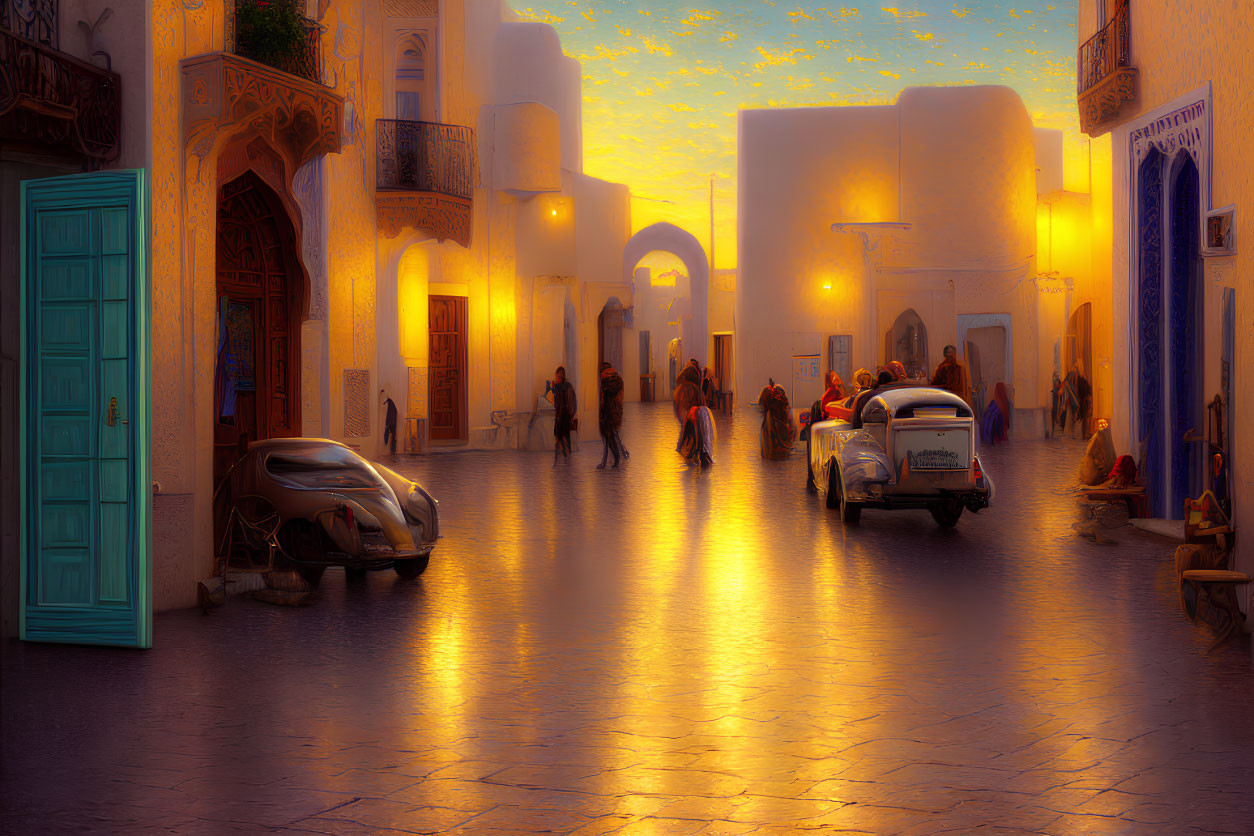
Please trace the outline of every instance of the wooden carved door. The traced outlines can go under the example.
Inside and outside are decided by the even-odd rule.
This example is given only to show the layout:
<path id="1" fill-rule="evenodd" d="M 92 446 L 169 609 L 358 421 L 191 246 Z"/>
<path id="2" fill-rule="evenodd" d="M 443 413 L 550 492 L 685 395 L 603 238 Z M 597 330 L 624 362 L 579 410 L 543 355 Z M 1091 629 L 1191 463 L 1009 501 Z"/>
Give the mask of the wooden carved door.
<path id="1" fill-rule="evenodd" d="M 217 246 L 217 352 L 214 417 L 214 459 L 215 483 L 223 476 L 247 441 L 300 435 L 299 354 L 300 316 L 303 286 L 296 261 L 294 228 L 274 192 L 250 171 L 224 185 L 220 193 Z"/>
<path id="2" fill-rule="evenodd" d="M 430 437 L 437 440 L 467 439 L 466 418 L 466 331 L 467 313 L 465 297 L 431 296 L 429 300 L 429 398 L 431 422 Z"/>

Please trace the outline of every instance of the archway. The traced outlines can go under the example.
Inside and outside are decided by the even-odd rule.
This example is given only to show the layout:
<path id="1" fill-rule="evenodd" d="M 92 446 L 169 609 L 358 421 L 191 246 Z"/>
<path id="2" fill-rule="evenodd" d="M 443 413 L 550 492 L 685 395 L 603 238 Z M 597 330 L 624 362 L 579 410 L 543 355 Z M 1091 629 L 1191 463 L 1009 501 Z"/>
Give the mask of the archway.
<path id="1" fill-rule="evenodd" d="M 218 333 L 214 396 L 214 475 L 215 485 L 236 458 L 241 445 L 252 440 L 300 435 L 300 325 L 305 305 L 303 276 L 297 256 L 295 228 L 278 195 L 250 169 L 220 187 L 218 205 L 216 255 L 216 286 Z"/>
<path id="2" fill-rule="evenodd" d="M 691 310 L 690 326 L 682 335 L 685 354 L 694 358 L 703 366 L 708 365 L 709 339 L 708 315 L 709 263 L 704 249 L 694 236 L 673 224 L 661 222 L 642 229 L 630 238 L 624 249 L 622 274 L 624 283 L 632 284 L 635 266 L 652 251 L 670 252 L 683 262 L 690 282 Z"/>
<path id="3" fill-rule="evenodd" d="M 1168 449 L 1170 464 L 1170 515 L 1174 517 L 1181 512 L 1185 497 L 1200 495 L 1203 486 L 1204 448 L 1185 439 L 1187 433 L 1204 428 L 1202 404 L 1202 348 L 1201 344 L 1203 295 L 1200 285 L 1199 253 L 1200 194 L 1198 170 L 1191 156 L 1184 152 L 1173 165 L 1170 198 L 1170 278 L 1168 306 L 1170 339 L 1169 370 L 1171 417 L 1171 434 Z"/>
<path id="4" fill-rule="evenodd" d="M 912 307 L 899 315 L 891 328 L 885 335 L 885 364 L 895 360 L 903 363 L 908 376 L 915 377 L 919 375 L 929 376 L 927 332 L 925 323 Z"/>

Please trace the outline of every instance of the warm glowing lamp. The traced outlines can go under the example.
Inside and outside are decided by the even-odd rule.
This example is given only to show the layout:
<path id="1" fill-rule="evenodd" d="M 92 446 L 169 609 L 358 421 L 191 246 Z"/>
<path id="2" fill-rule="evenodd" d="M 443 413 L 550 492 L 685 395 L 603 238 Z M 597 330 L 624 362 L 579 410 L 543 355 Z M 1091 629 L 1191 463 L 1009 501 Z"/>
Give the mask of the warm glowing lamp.
<path id="1" fill-rule="evenodd" d="M 832 284 L 830 280 L 823 283 L 823 289 L 829 292 L 832 288 Z"/>
<path id="2" fill-rule="evenodd" d="M 556 208 L 551 209 L 551 215 L 555 217 L 558 213 Z"/>

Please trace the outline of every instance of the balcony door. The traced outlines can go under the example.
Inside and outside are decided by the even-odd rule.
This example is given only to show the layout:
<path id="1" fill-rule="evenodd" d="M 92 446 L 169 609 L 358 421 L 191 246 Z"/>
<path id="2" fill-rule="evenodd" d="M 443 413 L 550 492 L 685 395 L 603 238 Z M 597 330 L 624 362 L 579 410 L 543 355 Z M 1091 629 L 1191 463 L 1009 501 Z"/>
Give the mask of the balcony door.
<path id="1" fill-rule="evenodd" d="M 434 440 L 463 440 L 467 438 L 467 314 L 466 297 L 452 296 L 430 296 L 429 301 L 429 404 L 431 418 L 430 437 Z"/>

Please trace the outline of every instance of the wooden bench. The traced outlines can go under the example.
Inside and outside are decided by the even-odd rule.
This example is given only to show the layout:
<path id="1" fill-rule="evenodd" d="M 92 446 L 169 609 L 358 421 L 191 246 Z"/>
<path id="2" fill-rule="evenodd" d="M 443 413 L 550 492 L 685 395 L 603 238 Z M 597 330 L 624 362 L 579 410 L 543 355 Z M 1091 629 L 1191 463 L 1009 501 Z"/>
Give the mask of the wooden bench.
<path id="1" fill-rule="evenodd" d="M 1089 501 L 1125 502 L 1130 518 L 1146 518 L 1150 516 L 1148 501 L 1143 485 L 1127 488 L 1101 488 L 1085 489 L 1081 492 Z"/>
<path id="2" fill-rule="evenodd" d="M 1217 630 L 1219 636 L 1209 649 L 1214 649 L 1243 627 L 1245 616 L 1241 611 L 1236 599 L 1236 587 L 1251 582 L 1251 577 L 1246 573 L 1221 569 L 1188 569 L 1181 573 L 1181 596 L 1186 612 L 1195 624 L 1199 613 L 1199 603 L 1205 598 L 1216 611 L 1216 623 L 1212 623 L 1203 613 L 1203 619 Z"/>

